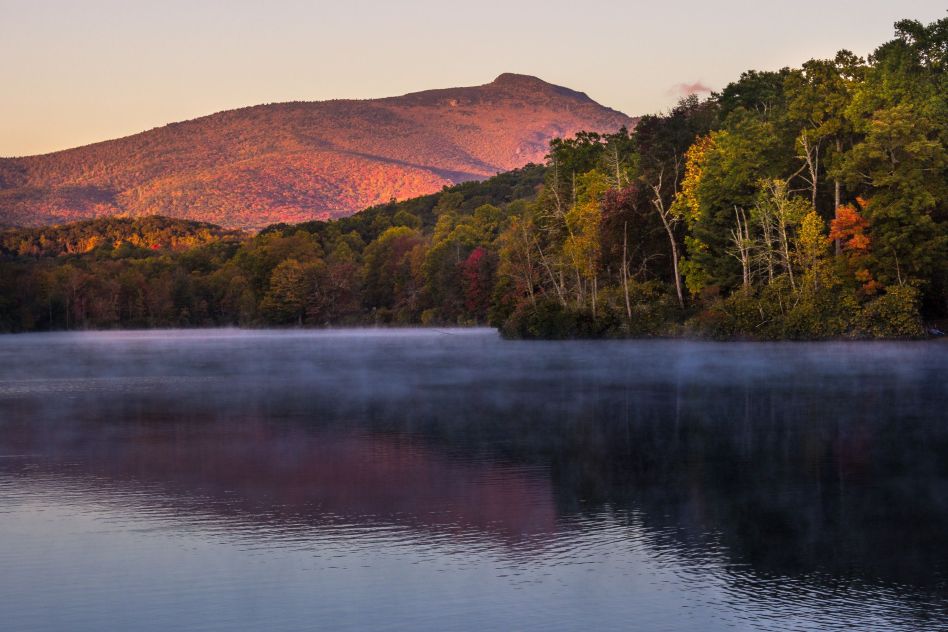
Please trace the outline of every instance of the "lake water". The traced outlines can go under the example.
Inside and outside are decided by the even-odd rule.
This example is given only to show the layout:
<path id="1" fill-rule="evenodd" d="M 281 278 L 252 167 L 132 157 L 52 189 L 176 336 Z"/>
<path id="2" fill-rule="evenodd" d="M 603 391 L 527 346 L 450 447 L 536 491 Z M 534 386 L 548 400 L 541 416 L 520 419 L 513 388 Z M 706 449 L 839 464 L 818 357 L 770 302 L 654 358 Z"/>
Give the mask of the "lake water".
<path id="1" fill-rule="evenodd" d="M 248 332 L 222 330 L 0 336 L 0 630 L 583 630 L 948 630 L 948 344 L 722 344 L 673 341 L 587 342 L 504 342 L 491 330 Z"/>

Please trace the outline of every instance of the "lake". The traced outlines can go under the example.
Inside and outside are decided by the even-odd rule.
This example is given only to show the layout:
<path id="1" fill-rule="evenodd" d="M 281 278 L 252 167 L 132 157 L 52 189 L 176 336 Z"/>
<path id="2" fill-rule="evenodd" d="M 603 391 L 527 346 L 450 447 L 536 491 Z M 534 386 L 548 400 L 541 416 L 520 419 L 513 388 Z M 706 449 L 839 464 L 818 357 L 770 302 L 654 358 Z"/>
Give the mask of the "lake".
<path id="1" fill-rule="evenodd" d="M 205 331 L 31 334 L 0 337 L 0 628 L 7 630 L 639 630 L 945 630 L 948 626 L 948 349 L 944 343 L 709 343 L 674 341 L 508 342 L 486 328 L 469 330 Z"/>

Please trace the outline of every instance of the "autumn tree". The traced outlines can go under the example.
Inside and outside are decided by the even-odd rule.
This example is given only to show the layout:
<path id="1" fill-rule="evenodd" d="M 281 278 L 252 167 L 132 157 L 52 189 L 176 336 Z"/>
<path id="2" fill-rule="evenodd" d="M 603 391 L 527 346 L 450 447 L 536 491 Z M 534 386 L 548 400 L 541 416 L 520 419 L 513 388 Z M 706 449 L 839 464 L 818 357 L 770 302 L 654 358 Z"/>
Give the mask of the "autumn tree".
<path id="1" fill-rule="evenodd" d="M 846 115 L 846 110 L 852 98 L 852 91 L 863 70 L 863 60 L 846 51 L 840 51 L 833 60 L 810 60 L 797 70 L 790 71 L 785 78 L 785 92 L 787 96 L 787 116 L 789 121 L 799 129 L 796 142 L 803 162 L 800 173 L 809 186 L 811 205 L 817 209 L 820 183 L 826 171 L 827 158 L 834 159 L 841 157 L 845 140 L 852 134 L 851 125 Z M 841 181 L 838 176 L 834 180 L 834 213 L 841 203 Z"/>
<path id="2" fill-rule="evenodd" d="M 421 269 L 424 259 L 425 250 L 423 236 L 415 230 L 405 227 L 394 227 L 386 230 L 381 236 L 366 247 L 363 260 L 364 293 L 363 298 L 364 305 L 369 309 L 376 310 L 381 309 L 404 320 L 417 311 L 420 306 L 419 300 L 423 282 Z"/>
<path id="3" fill-rule="evenodd" d="M 948 42 L 948 17 L 927 26 L 909 20 L 896 23 L 896 38 L 877 49 L 871 57 L 864 81 L 859 84 L 847 112 L 862 140 L 849 151 L 841 170 L 851 187 L 863 190 L 871 201 L 864 211 L 873 231 L 873 255 L 879 280 L 887 284 L 903 284 L 911 280 L 932 279 L 943 275 L 945 258 L 948 254 L 948 197 L 948 81 L 945 71 Z"/>

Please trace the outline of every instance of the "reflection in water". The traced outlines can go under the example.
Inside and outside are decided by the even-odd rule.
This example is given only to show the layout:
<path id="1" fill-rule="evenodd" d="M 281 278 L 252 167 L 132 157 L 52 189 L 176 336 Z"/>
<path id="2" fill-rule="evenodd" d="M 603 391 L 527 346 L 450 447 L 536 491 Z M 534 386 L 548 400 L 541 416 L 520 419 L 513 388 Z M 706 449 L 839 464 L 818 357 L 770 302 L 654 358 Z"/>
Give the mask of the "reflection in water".
<path id="1" fill-rule="evenodd" d="M 327 628 L 734 629 L 943 629 L 948 621 L 948 387 L 944 344 L 716 344 L 673 342 L 509 343 L 487 330 L 449 331 L 131 333 L 11 336 L 0 339 L 0 615 L 16 629 L 298 629 Z"/>

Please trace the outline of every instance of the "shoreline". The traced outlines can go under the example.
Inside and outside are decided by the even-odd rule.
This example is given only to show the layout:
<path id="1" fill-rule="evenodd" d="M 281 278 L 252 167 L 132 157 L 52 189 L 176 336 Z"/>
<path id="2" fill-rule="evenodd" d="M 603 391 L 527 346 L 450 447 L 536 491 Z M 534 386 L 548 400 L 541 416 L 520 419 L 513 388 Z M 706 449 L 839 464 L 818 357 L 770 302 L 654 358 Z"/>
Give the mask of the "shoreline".
<path id="1" fill-rule="evenodd" d="M 553 338 L 549 337 L 506 337 L 500 328 L 484 325 L 448 325 L 442 326 L 402 324 L 397 325 L 379 325 L 272 327 L 211 326 L 207 327 L 104 328 L 64 329 L 38 331 L 0 332 L 0 339 L 36 335 L 105 334 L 184 334 L 189 336 L 212 332 L 286 334 L 326 333 L 331 334 L 440 333 L 444 335 L 462 335 L 492 332 L 505 342 L 613 342 L 668 341 L 718 343 L 865 343 L 874 342 L 929 343 L 948 342 L 948 335 L 928 335 L 921 337 L 838 337 L 816 338 L 764 338 L 742 337 L 721 338 L 708 336 L 681 335 L 626 336 L 572 337 Z"/>

